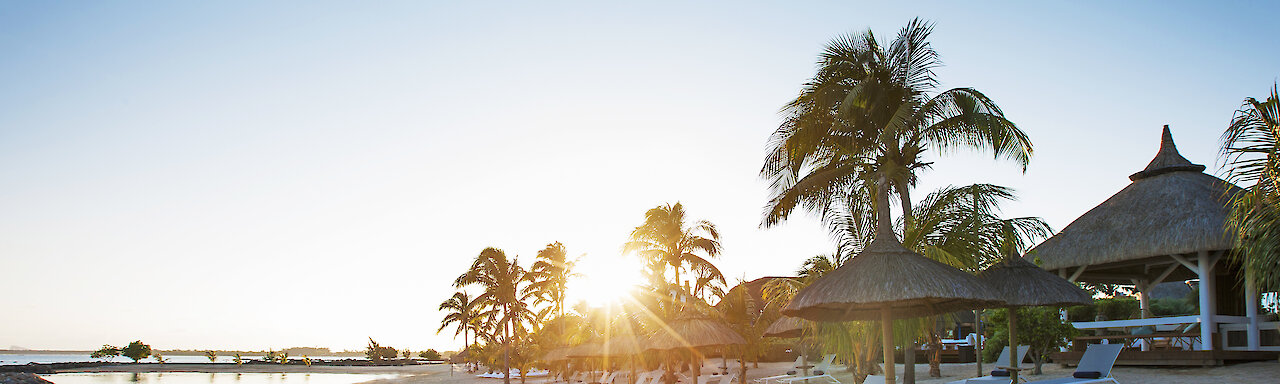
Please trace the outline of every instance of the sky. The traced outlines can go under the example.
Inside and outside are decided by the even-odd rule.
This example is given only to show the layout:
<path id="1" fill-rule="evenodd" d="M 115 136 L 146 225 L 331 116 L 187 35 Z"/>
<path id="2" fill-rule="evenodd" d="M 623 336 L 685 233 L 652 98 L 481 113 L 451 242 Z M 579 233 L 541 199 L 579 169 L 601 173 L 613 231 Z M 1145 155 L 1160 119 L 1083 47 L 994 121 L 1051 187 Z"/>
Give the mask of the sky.
<path id="1" fill-rule="evenodd" d="M 779 228 L 759 228 L 768 185 L 758 177 L 768 138 L 780 122 L 779 110 L 814 72 L 817 55 L 832 37 L 868 29 L 887 40 L 915 16 L 937 23 L 931 40 L 946 65 L 935 71 L 945 87 L 975 87 L 995 100 L 1036 146 L 1027 172 L 982 153 L 931 153 L 935 166 L 920 176 L 916 199 L 941 186 L 992 183 L 1015 188 L 1021 200 L 1005 205 L 1006 216 L 1041 216 L 1057 230 L 1123 187 L 1156 154 L 1161 125 L 1170 125 L 1182 155 L 1218 174 L 1217 139 L 1245 97 L 1263 97 L 1280 75 L 1280 51 L 1273 48 L 1278 6 L 1270 3 L 1110 2 L 397 2 L 0 2 L 0 348 L 88 349 L 140 339 L 160 349 L 262 349 L 301 346 L 361 349 L 369 337 L 396 348 L 455 350 L 463 343 L 449 331 L 438 334 L 438 304 L 453 293 L 452 281 L 484 247 L 498 247 L 528 263 L 545 244 L 559 240 L 592 272 L 612 279 L 635 262 L 619 254 L 621 245 L 649 207 L 681 201 L 691 218 L 713 221 L 722 233 L 723 255 L 716 263 L 731 281 L 790 274 L 807 257 L 832 251 L 834 245 L 814 218 L 799 213 Z M 590 296 L 580 284 L 570 298 Z"/>

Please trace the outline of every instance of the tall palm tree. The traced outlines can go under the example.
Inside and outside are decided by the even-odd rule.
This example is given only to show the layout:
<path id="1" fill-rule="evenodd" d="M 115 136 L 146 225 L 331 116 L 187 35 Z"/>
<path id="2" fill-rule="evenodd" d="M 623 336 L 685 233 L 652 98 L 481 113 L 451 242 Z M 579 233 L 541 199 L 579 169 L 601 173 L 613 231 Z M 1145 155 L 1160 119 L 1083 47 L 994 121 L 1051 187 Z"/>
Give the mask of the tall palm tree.
<path id="1" fill-rule="evenodd" d="M 678 202 L 673 205 L 658 206 L 646 212 L 644 223 L 633 230 L 630 236 L 630 241 L 624 245 L 624 252 L 634 252 L 638 254 L 652 265 L 673 268 L 673 286 L 680 287 L 684 271 L 705 273 L 714 281 L 724 284 L 723 274 L 708 260 L 719 256 L 721 249 L 719 233 L 714 224 L 704 220 L 695 221 L 692 226 L 687 226 L 684 207 Z M 692 289 L 682 289 L 687 294 L 692 294 Z M 685 265 L 689 267 L 682 270 Z"/>
<path id="2" fill-rule="evenodd" d="M 987 184 L 975 184 L 961 187 L 946 187 L 929 194 L 919 205 L 914 221 L 900 220 L 897 226 L 905 247 L 932 259 L 963 269 L 975 271 L 1008 256 L 1022 255 L 1031 245 L 1052 235 L 1052 229 L 1039 217 L 1002 218 L 998 215 L 1000 202 L 1015 200 L 1014 192 L 1008 188 Z M 926 338 L 934 353 L 929 356 L 930 376 L 941 377 L 941 338 L 934 327 L 939 317 L 931 316 L 919 321 L 901 321 L 902 334 Z"/>
<path id="3" fill-rule="evenodd" d="M 529 271 L 532 282 L 528 286 L 528 290 L 536 296 L 535 304 L 551 302 L 551 306 L 546 308 L 560 318 L 564 318 L 565 296 L 568 278 L 578 275 L 572 272 L 577 260 L 568 260 L 566 247 L 558 241 L 548 245 L 537 253 L 535 261 Z M 544 312 L 538 318 L 548 318 Z M 565 329 L 560 329 L 562 335 Z"/>
<path id="4" fill-rule="evenodd" d="M 475 305 L 493 309 L 496 313 L 495 335 L 494 339 L 500 340 L 503 346 L 504 384 L 510 384 L 510 356 L 513 337 L 527 332 L 526 324 L 533 323 L 533 313 L 530 304 L 533 295 L 527 288 L 530 279 L 526 271 L 515 258 L 509 259 L 502 250 L 490 247 L 485 249 L 477 256 L 470 269 L 455 280 L 454 285 L 459 288 L 471 285 L 478 285 L 484 291 L 473 299 Z M 500 329 L 501 335 L 496 335 Z"/>
<path id="5" fill-rule="evenodd" d="M 763 226 L 771 226 L 783 222 L 798 205 L 820 214 L 844 241 L 868 237 L 874 227 L 874 199 L 889 199 L 889 190 L 894 191 L 907 222 L 914 218 L 910 190 L 916 183 L 917 172 L 931 167 L 923 156 L 929 149 L 944 153 L 960 149 L 986 150 L 998 158 L 1012 160 L 1025 169 L 1033 150 L 1028 137 L 1004 116 L 997 104 L 974 88 L 955 88 L 933 94 L 939 83 L 933 71 L 941 61 L 927 40 L 933 25 L 915 18 L 887 46 L 881 44 L 870 30 L 832 40 L 820 56 L 818 73 L 804 85 L 801 94 L 782 109 L 787 118 L 771 137 L 770 148 L 760 175 L 771 181 L 772 196 L 764 212 Z M 889 186 L 882 197 L 877 191 L 877 181 L 883 179 Z M 846 244 L 856 251 L 861 244 Z"/>
<path id="6" fill-rule="evenodd" d="M 464 346 L 463 353 L 466 354 L 470 346 L 468 333 L 475 328 L 477 318 L 475 309 L 471 297 L 465 292 L 459 291 L 438 306 L 438 310 L 446 311 L 446 315 L 441 322 L 440 327 L 437 331 L 437 335 L 451 324 L 456 326 L 455 336 L 461 333 L 464 338 Z"/>
<path id="7" fill-rule="evenodd" d="M 1246 186 L 1245 191 L 1231 197 L 1231 206 L 1227 226 L 1235 236 L 1236 244 L 1232 256 L 1241 262 L 1250 276 L 1264 291 L 1280 289 L 1280 268 L 1275 268 L 1280 262 L 1280 96 L 1275 84 L 1268 98 L 1261 102 L 1253 98 L 1246 98 L 1223 135 L 1220 152 L 1224 166 L 1228 167 L 1227 181 Z"/>

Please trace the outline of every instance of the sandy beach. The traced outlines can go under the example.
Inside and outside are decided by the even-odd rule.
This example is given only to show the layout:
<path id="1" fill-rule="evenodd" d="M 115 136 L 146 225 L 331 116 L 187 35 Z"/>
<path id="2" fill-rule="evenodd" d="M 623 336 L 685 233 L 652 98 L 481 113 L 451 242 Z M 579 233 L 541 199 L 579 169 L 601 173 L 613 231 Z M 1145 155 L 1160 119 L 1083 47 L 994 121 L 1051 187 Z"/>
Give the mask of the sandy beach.
<path id="1" fill-rule="evenodd" d="M 369 381 L 372 384 L 501 384 L 501 379 L 480 378 L 458 370 L 451 373 L 449 365 L 385 366 L 307 366 L 246 365 L 238 367 L 231 365 L 189 364 L 157 366 L 122 364 L 58 372 L 130 372 L 295 373 L 405 374 L 400 378 Z M 1158 368 L 1116 367 L 1112 375 L 1123 384 L 1186 384 L 1209 383 L 1276 383 L 1280 377 L 1280 362 L 1270 361 L 1248 363 L 1206 368 Z M 938 384 L 977 376 L 976 365 L 971 364 L 942 364 L 942 378 L 928 378 L 928 365 L 916 365 L 917 384 Z M 748 380 L 780 374 L 790 369 L 790 362 L 760 363 L 759 368 L 749 368 L 747 376 Z M 1033 380 L 1039 380 L 1068 377 L 1074 369 L 1053 364 L 1046 364 L 1043 375 L 1029 377 Z M 834 375 L 842 384 L 850 384 L 854 382 L 851 375 L 839 368 Z M 546 384 L 546 378 L 530 378 L 527 384 Z M 519 383 L 518 378 L 513 378 L 512 383 Z M 899 374 L 903 366 L 898 364 Z M 730 366 L 737 366 L 730 360 Z M 989 364 L 984 369 L 991 370 Z"/>

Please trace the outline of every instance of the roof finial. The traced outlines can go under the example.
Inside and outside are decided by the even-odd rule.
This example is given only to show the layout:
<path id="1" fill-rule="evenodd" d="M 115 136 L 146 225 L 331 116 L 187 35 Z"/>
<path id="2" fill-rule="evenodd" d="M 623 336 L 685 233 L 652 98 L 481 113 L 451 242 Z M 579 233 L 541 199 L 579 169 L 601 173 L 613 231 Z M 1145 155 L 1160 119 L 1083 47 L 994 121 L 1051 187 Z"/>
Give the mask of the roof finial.
<path id="1" fill-rule="evenodd" d="M 1170 172 L 1182 171 L 1203 172 L 1206 167 L 1202 165 L 1193 164 L 1179 153 L 1173 140 L 1170 129 L 1168 125 L 1164 125 L 1160 147 L 1157 154 L 1144 170 L 1133 174 L 1129 178 L 1133 181 L 1137 181 L 1143 179 Z"/>

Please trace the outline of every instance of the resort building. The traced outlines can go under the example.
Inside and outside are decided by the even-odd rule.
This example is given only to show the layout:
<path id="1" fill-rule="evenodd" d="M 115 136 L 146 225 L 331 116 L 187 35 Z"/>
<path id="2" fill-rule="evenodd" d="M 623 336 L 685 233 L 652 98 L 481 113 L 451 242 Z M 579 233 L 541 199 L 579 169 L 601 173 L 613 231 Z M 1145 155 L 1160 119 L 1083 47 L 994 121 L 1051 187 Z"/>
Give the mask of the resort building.
<path id="1" fill-rule="evenodd" d="M 1132 346 L 1121 355 L 1119 364 L 1162 365 L 1218 365 L 1225 361 L 1275 359 L 1280 349 L 1280 336 L 1275 319 L 1259 313 L 1259 292 L 1227 255 L 1234 241 L 1224 229 L 1230 195 L 1241 189 L 1205 172 L 1205 166 L 1192 163 L 1178 153 L 1170 132 L 1165 125 L 1159 151 L 1146 168 L 1130 176 L 1130 184 L 1027 253 L 1026 259 L 1073 282 L 1135 286 L 1140 302 L 1140 318 L 1073 322 L 1082 335 L 1075 343 L 1123 342 Z M 1150 293 L 1161 282 L 1184 282 L 1198 291 L 1198 313 L 1178 316 L 1152 317 Z M 1078 359 L 1080 352 L 1061 352 L 1061 360 Z"/>

